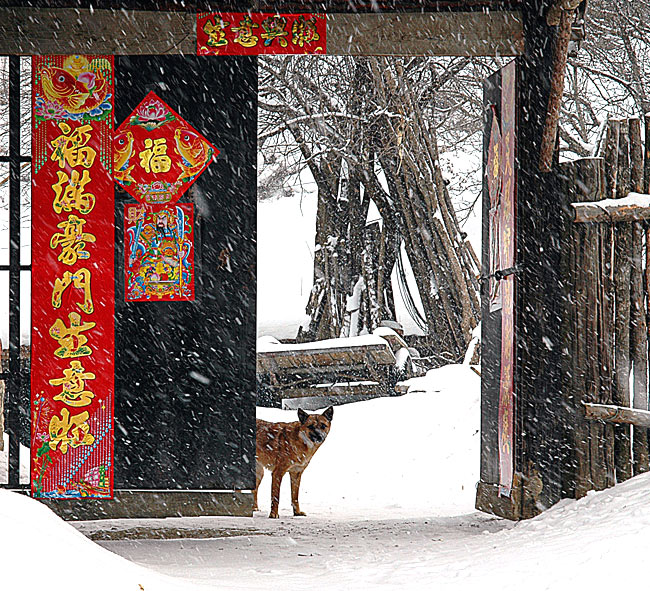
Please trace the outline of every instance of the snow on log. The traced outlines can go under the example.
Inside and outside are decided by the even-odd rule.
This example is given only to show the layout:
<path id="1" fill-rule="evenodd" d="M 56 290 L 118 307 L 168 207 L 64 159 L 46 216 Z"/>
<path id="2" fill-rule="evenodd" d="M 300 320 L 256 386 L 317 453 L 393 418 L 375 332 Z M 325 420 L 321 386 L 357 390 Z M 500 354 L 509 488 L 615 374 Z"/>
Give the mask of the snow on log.
<path id="1" fill-rule="evenodd" d="M 622 222 L 637 221 L 646 219 L 650 219 L 650 195 L 632 192 L 624 198 L 618 199 L 605 199 L 600 201 L 590 202 L 572 203 L 575 215 L 574 222 L 578 223 L 591 222 Z"/>
<path id="2" fill-rule="evenodd" d="M 607 422 L 623 424 L 631 424 L 640 427 L 650 428 L 650 412 L 642 410 L 610 405 L 587 403 L 583 403 L 585 407 L 585 418 L 592 420 L 601 420 Z"/>

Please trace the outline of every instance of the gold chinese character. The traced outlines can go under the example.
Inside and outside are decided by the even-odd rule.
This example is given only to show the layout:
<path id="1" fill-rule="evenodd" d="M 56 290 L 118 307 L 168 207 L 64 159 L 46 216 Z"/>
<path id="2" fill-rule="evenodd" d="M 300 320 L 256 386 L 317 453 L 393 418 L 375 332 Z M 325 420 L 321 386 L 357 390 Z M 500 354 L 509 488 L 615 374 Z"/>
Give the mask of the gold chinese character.
<path id="1" fill-rule="evenodd" d="M 217 17 L 214 23 L 208 19 L 204 25 L 203 30 L 209 37 L 206 44 L 211 47 L 218 47 L 228 45 L 224 29 L 228 27 L 230 23 L 226 21 L 224 21 Z"/>
<path id="2" fill-rule="evenodd" d="M 92 234 L 83 231 L 86 220 L 80 218 L 75 215 L 69 215 L 67 221 L 61 222 L 56 226 L 64 231 L 54 234 L 51 238 L 50 243 L 50 247 L 54 249 L 61 245 L 62 251 L 56 259 L 66 265 L 72 265 L 79 259 L 83 260 L 88 259 L 90 255 L 88 251 L 84 250 L 86 242 L 96 242 L 96 237 Z"/>
<path id="3" fill-rule="evenodd" d="M 261 34 L 261 38 L 264 39 L 264 46 L 267 47 L 271 45 L 274 39 L 278 40 L 279 45 L 283 48 L 287 47 L 288 43 L 287 39 L 283 38 L 290 34 L 285 29 L 287 22 L 286 17 L 277 16 L 269 17 L 262 22 L 262 27 L 265 32 Z"/>
<path id="4" fill-rule="evenodd" d="M 70 362 L 70 367 L 63 370 L 64 377 L 49 380 L 50 385 L 61 386 L 63 390 L 52 400 L 63 401 L 67 406 L 77 407 L 81 407 L 90 405 L 95 395 L 92 391 L 85 389 L 85 380 L 95 379 L 95 374 L 91 372 L 86 372 L 80 361 L 75 360 Z"/>
<path id="5" fill-rule="evenodd" d="M 75 167 L 80 165 L 86 168 L 91 168 L 96 157 L 96 151 L 86 145 L 91 138 L 90 130 L 93 128 L 87 124 L 76 128 L 73 133 L 71 128 L 66 122 L 59 122 L 59 127 L 63 133 L 58 137 L 50 142 L 54 150 L 51 155 L 51 161 L 58 161 L 60 168 L 64 168 L 66 163 L 71 167 Z"/>
<path id="6" fill-rule="evenodd" d="M 53 416 L 49 425 L 49 434 L 50 436 L 49 447 L 54 450 L 58 446 L 61 453 L 65 455 L 70 447 L 75 448 L 84 445 L 92 445 L 96 439 L 90 432 L 90 427 L 87 422 L 90 414 L 86 411 L 71 417 L 69 411 L 64 408 L 61 412 L 61 417 Z"/>
<path id="7" fill-rule="evenodd" d="M 160 138 L 153 140 L 148 137 L 145 141 L 145 150 L 139 152 L 140 162 L 141 167 L 148 173 L 164 173 L 169 171 L 172 163 L 170 158 L 167 154 L 167 147 L 166 138 Z"/>
<path id="8" fill-rule="evenodd" d="M 65 271 L 62 278 L 56 278 L 51 300 L 53 309 L 58 309 L 61 305 L 62 294 L 71 284 L 77 289 L 83 290 L 84 294 L 84 300 L 83 304 L 77 302 L 78 307 L 87 314 L 92 314 L 94 310 L 91 289 L 91 271 L 84 267 L 73 272 Z"/>
<path id="9" fill-rule="evenodd" d="M 317 31 L 316 19 L 313 16 L 306 20 L 302 15 L 292 23 L 292 43 L 302 48 L 304 44 L 320 40 L 320 36 Z"/>
<path id="10" fill-rule="evenodd" d="M 78 170 L 72 170 L 70 178 L 64 171 L 57 171 L 58 178 L 58 182 L 52 186 L 56 196 L 52 206 L 58 215 L 62 211 L 71 212 L 74 208 L 84 215 L 91 212 L 95 205 L 95 196 L 91 193 L 84 193 L 85 185 L 91 180 L 88 170 L 84 170 L 80 179 Z"/>
<path id="11" fill-rule="evenodd" d="M 254 35 L 253 29 L 259 27 L 259 24 L 253 22 L 250 16 L 246 15 L 240 22 L 240 26 L 231 28 L 237 34 L 233 42 L 238 43 L 244 47 L 254 47 L 257 43 L 259 39 L 258 37 Z"/>
<path id="12" fill-rule="evenodd" d="M 70 323 L 69 327 L 58 317 L 49 331 L 50 336 L 59 343 L 59 348 L 54 351 L 55 355 L 60 358 L 70 358 L 92 355 L 92 349 L 86 345 L 88 338 L 81 333 L 95 327 L 96 322 L 81 322 L 81 316 L 75 312 L 71 312 L 68 316 Z"/>

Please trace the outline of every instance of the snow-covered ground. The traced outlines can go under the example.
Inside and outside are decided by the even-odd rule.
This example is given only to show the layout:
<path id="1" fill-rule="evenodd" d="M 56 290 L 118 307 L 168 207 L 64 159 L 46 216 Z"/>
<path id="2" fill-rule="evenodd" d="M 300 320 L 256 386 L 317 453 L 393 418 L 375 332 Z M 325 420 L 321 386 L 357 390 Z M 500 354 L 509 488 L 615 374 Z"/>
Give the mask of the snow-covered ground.
<path id="1" fill-rule="evenodd" d="M 139 526 L 193 531 L 194 539 L 91 542 L 34 500 L 0 490 L 0 589 L 32 590 L 62 586 L 64 582 L 89 586 L 94 590 L 161 591 L 208 589 L 230 590 L 297 589 L 301 590 L 476 589 L 514 590 L 611 589 L 644 584 L 646 577 L 642 569 L 650 543 L 650 473 L 606 491 L 592 494 L 579 501 L 564 501 L 535 519 L 515 524 L 473 511 L 474 485 L 478 478 L 479 378 L 466 366 L 446 366 L 412 382 L 412 392 L 403 397 L 378 399 L 335 408 L 332 431 L 303 477 L 300 506 L 309 516 L 292 518 L 287 483 L 281 493 L 280 520 L 268 520 L 270 477 L 266 477 L 259 492 L 262 510 L 252 518 L 191 518 L 138 522 Z M 133 521 L 79 523 L 74 526 L 85 533 L 132 528 Z M 267 419 L 292 420 L 294 412 L 260 408 L 259 415 Z"/>

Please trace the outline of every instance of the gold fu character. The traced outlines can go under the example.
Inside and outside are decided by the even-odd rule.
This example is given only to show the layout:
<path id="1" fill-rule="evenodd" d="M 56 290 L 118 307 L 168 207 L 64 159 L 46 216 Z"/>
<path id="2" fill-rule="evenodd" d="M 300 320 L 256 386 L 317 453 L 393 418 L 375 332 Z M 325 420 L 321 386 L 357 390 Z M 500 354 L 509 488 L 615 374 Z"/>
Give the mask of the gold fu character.
<path id="1" fill-rule="evenodd" d="M 50 142 L 54 150 L 51 155 L 51 161 L 58 161 L 60 168 L 64 168 L 66 163 L 72 168 L 79 166 L 86 168 L 90 168 L 93 164 L 97 154 L 95 150 L 86 145 L 91 138 L 90 130 L 93 128 L 87 124 L 76 128 L 73 133 L 70 126 L 64 122 L 59 122 L 59 128 L 64 133 Z"/>

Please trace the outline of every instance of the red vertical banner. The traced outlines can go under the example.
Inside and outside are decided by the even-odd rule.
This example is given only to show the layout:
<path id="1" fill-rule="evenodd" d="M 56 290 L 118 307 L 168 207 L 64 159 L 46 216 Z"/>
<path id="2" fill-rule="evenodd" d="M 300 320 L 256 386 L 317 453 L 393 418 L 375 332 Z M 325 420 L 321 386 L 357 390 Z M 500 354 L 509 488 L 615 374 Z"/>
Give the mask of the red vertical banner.
<path id="1" fill-rule="evenodd" d="M 502 69 L 501 112 L 501 150 L 500 175 L 501 179 L 499 217 L 499 266 L 501 270 L 512 269 L 515 265 L 516 183 L 516 63 L 513 61 Z M 510 496 L 514 470 L 514 421 L 515 417 L 514 372 L 515 362 L 514 355 L 515 273 L 510 273 L 501 279 L 501 312 L 502 320 L 498 439 L 499 447 L 499 495 Z"/>
<path id="2" fill-rule="evenodd" d="M 32 243 L 31 486 L 33 496 L 41 498 L 111 498 L 113 494 L 114 322 L 114 244 L 113 133 L 114 62 L 112 56 L 77 55 L 73 56 L 35 56 L 32 60 Z"/>

